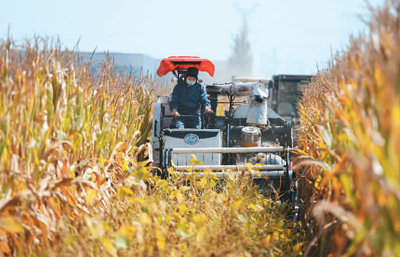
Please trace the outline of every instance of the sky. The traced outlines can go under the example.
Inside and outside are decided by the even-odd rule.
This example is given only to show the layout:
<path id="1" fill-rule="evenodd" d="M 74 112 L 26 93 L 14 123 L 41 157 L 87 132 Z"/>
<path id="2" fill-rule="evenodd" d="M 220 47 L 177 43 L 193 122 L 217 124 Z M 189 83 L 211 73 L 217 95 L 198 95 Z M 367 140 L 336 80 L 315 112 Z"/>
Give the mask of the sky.
<path id="1" fill-rule="evenodd" d="M 253 76 L 268 76 L 279 73 L 316 74 L 317 68 L 322 69 L 327 67 L 327 62 L 336 51 L 340 51 L 348 44 L 350 35 L 366 31 L 367 26 L 360 19 L 368 19 L 369 13 L 366 0 L 203 0 L 199 1 L 187 0 L 116 0 L 112 1 L 100 0 L 0 0 L 2 11 L 0 17 L 0 38 L 6 39 L 9 28 L 14 41 L 20 42 L 35 35 L 54 37 L 59 37 L 64 46 L 72 49 L 79 40 L 79 51 L 93 51 L 96 47 L 98 52 L 105 51 L 127 53 L 142 53 L 159 59 L 173 55 L 195 55 L 215 61 L 227 60 L 232 51 L 234 35 L 240 31 L 243 16 L 247 17 L 249 29 L 249 36 L 253 57 Z M 386 0 L 368 0 L 372 6 L 383 5 Z"/>

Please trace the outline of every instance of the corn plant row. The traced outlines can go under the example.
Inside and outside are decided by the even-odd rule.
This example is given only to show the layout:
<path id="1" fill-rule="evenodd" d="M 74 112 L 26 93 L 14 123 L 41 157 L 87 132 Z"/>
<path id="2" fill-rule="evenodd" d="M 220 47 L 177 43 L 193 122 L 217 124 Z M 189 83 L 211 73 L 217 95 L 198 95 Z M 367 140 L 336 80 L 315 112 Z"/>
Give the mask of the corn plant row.
<path id="1" fill-rule="evenodd" d="M 152 77 L 118 70 L 110 57 L 101 63 L 93 63 L 66 49 L 62 49 L 60 43 L 37 37 L 18 46 L 9 39 L 0 42 L 0 233 L 0 256 L 245 256 L 268 255 L 272 256 L 301 255 L 301 236 L 285 218 L 287 209 L 261 194 L 252 186 L 250 178 L 230 176 L 221 182 L 210 173 L 207 178 L 183 177 L 173 174 L 171 180 L 163 180 L 152 175 L 148 163 L 151 147 L 148 139 L 151 132 L 151 109 L 155 90 L 160 91 Z"/>
<path id="2" fill-rule="evenodd" d="M 383 7 L 371 11 L 368 33 L 356 37 L 352 37 L 346 50 L 337 54 L 326 71 L 321 71 L 313 82 L 307 88 L 302 102 L 299 106 L 301 121 L 298 152 L 302 155 L 297 165 L 298 178 L 304 188 L 302 196 L 306 204 L 303 228 L 308 233 L 307 237 L 309 241 L 305 254 L 309 256 L 399 256 L 400 250 L 400 76 L 400 1 L 387 1 Z"/>

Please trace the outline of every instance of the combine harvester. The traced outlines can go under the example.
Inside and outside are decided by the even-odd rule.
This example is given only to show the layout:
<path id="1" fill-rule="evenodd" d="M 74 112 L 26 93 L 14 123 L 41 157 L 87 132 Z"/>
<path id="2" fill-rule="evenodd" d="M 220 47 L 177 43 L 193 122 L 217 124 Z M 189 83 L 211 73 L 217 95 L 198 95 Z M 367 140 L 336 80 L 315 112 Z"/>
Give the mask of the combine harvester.
<path id="1" fill-rule="evenodd" d="M 166 174 L 168 168 L 173 167 L 175 171 L 184 174 L 198 172 L 199 176 L 205 176 L 203 170 L 211 170 L 219 177 L 224 177 L 231 171 L 238 174 L 251 173 L 255 184 L 264 190 L 273 189 L 279 190 L 281 201 L 291 202 L 296 214 L 297 212 L 297 183 L 294 179 L 290 157 L 293 133 L 290 121 L 286 121 L 267 106 L 269 95 L 268 90 L 273 84 L 273 80 L 245 83 L 235 82 L 220 84 L 207 85 L 206 90 L 214 114 L 202 114 L 202 129 L 177 129 L 173 127 L 172 116 L 169 106 L 170 96 L 159 96 L 153 107 L 153 132 L 152 136 L 154 165 L 160 168 Z M 190 67 L 195 67 L 203 72 L 207 72 L 210 76 L 214 76 L 214 65 L 211 61 L 197 57 L 169 57 L 162 60 L 157 73 L 161 77 L 170 72 L 174 74 L 179 82 L 183 82 L 186 70 Z M 189 160 L 195 155 L 203 164 L 194 167 L 192 172 L 188 171 L 192 165 Z M 222 116 L 217 115 L 218 104 L 224 104 L 227 108 Z M 251 171 L 246 163 L 251 163 L 259 172 Z M 240 97 L 240 101 L 234 100 Z"/>

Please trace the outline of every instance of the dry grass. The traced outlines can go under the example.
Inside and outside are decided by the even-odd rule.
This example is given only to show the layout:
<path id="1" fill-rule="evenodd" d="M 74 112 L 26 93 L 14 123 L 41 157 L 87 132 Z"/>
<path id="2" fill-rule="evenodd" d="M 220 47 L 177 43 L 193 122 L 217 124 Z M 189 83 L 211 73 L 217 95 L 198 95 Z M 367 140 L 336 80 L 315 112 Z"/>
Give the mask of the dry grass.
<path id="1" fill-rule="evenodd" d="M 400 4 L 397 0 L 388 2 L 383 8 L 371 11 L 371 18 L 369 22 L 370 34 L 352 38 L 347 49 L 336 56 L 328 70 L 320 73 L 307 89 L 300 110 L 302 126 L 299 140 L 302 163 L 297 166 L 304 189 L 302 197 L 306 204 L 304 228 L 308 233 L 309 244 L 305 254 L 309 256 L 400 256 L 400 81 Z"/>
<path id="2" fill-rule="evenodd" d="M 260 194 L 250 183 L 248 178 L 227 178 L 225 186 L 219 187 L 216 178 L 177 177 L 170 181 L 154 178 L 139 157 L 147 154 L 150 146 L 146 141 L 151 131 L 151 110 L 153 98 L 154 81 L 149 77 L 117 73 L 111 59 L 104 62 L 98 73 L 91 73 L 90 64 L 82 62 L 77 54 L 60 48 L 59 42 L 50 46 L 47 40 L 37 38 L 18 47 L 9 40 L 0 42 L 0 184 L 0 256 L 257 256 L 268 255 L 272 256 L 301 255 L 301 243 L 297 243 L 300 237 L 293 229 L 293 224 L 285 220 L 286 209 Z"/>

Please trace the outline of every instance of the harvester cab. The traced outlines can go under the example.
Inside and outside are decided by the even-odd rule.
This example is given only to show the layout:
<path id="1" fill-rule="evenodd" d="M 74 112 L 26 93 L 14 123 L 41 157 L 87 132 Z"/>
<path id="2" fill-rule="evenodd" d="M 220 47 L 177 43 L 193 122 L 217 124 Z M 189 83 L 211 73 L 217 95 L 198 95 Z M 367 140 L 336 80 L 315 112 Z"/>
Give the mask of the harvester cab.
<path id="1" fill-rule="evenodd" d="M 179 129 L 173 128 L 172 117 L 169 107 L 170 96 L 160 96 L 153 107 L 153 154 L 154 164 L 166 173 L 168 168 L 173 167 L 176 173 L 187 174 L 198 172 L 199 176 L 205 176 L 203 170 L 211 170 L 219 177 L 223 177 L 230 173 L 235 173 L 239 174 L 248 173 L 252 174 L 254 182 L 263 190 L 279 190 L 282 200 L 291 201 L 296 208 L 297 200 L 297 184 L 294 179 L 290 157 L 290 150 L 292 146 L 292 137 L 293 133 L 290 121 L 286 121 L 267 106 L 272 79 L 249 83 L 233 82 L 218 84 L 206 85 L 206 90 L 214 114 L 204 114 L 202 129 Z M 211 61 L 197 57 L 170 57 L 162 60 L 157 73 L 162 76 L 172 71 L 178 79 L 182 79 L 188 67 L 195 67 L 214 76 L 214 66 Z M 193 155 L 203 163 L 193 168 L 190 160 Z M 253 165 L 256 171 L 248 169 Z M 226 110 L 221 110 L 224 105 Z"/>
<path id="2" fill-rule="evenodd" d="M 298 125 L 299 121 L 299 115 L 297 110 L 297 106 L 298 102 L 302 96 L 303 92 L 305 88 L 311 81 L 313 77 L 312 75 L 296 75 L 281 74 L 273 76 L 273 87 L 271 87 L 270 92 L 273 97 L 271 98 L 270 105 L 271 108 L 284 118 L 291 121 L 293 125 Z"/>

